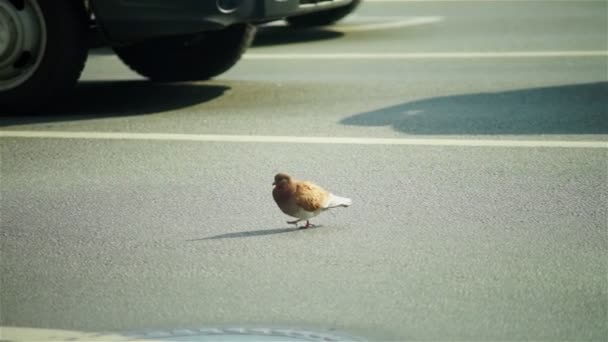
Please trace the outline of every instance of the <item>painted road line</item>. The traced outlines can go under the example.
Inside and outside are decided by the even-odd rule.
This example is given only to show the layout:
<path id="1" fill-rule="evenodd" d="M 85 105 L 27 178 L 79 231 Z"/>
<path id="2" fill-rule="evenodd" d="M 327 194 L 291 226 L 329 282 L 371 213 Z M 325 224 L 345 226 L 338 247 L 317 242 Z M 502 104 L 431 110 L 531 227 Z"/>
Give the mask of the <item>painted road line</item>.
<path id="1" fill-rule="evenodd" d="M 351 19 L 347 19 L 333 26 L 332 29 L 342 32 L 351 32 L 370 31 L 386 29 L 393 29 L 407 27 L 417 26 L 435 23 L 442 21 L 444 18 L 440 16 L 414 17 L 381 17 L 383 18 L 375 17 L 352 16 L 354 17 Z"/>
<path id="2" fill-rule="evenodd" d="M 354 32 L 380 30 L 417 26 L 435 23 L 442 21 L 445 18 L 441 16 L 360 16 L 356 14 L 348 17 L 344 20 L 330 27 L 331 30 L 339 32 Z M 264 25 L 266 27 L 287 27 L 288 25 L 282 21 L 275 21 Z"/>
<path id="3" fill-rule="evenodd" d="M 496 2 L 517 2 L 522 3 L 529 2 L 527 3 L 542 2 L 600 2 L 604 2 L 607 0 L 365 0 L 366 3 L 372 3 L 395 2 L 401 2 L 405 3 L 412 2 L 489 2 L 487 3 Z"/>
<path id="4" fill-rule="evenodd" d="M 188 134 L 160 133 L 99 132 L 42 131 L 20 131 L 6 130 L 0 132 L 0 138 L 34 138 L 77 139 L 126 140 L 161 141 L 221 142 L 248 143 L 272 143 L 295 144 L 339 144 L 362 145 L 400 145 L 423 146 L 506 147 L 526 147 L 531 148 L 535 147 L 558 148 L 608 148 L 608 141 L 569 141 L 547 140 L 468 139 L 403 138 L 375 138 L 353 137 L 317 137 L 283 136 L 245 135 Z"/>
<path id="5" fill-rule="evenodd" d="M 502 52 L 498 51 L 482 52 L 406 52 L 384 53 L 287 53 L 248 53 L 243 56 L 244 59 L 255 60 L 363 60 L 392 60 L 415 59 L 502 59 L 525 58 L 562 58 L 585 57 L 608 57 L 608 51 L 604 50 L 572 50 L 568 51 L 506 51 Z"/>

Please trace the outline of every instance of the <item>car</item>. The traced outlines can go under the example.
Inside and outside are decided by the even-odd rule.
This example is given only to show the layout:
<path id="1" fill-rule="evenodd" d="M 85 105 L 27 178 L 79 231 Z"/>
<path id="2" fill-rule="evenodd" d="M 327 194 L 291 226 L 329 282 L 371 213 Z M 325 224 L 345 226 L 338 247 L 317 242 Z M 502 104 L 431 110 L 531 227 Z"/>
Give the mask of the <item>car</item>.
<path id="1" fill-rule="evenodd" d="M 249 46 L 255 34 L 255 24 L 285 18 L 295 26 L 325 25 L 337 20 L 354 10 L 361 0 L 52 0 L 0 0 L 0 113 L 29 113 L 38 111 L 62 100 L 73 88 L 83 70 L 89 49 L 99 38 L 113 49 L 121 60 L 137 73 L 151 80 L 166 82 L 204 80 L 219 75 L 234 65 Z"/>
<path id="2" fill-rule="evenodd" d="M 313 13 L 307 13 L 289 17 L 285 20 L 294 27 L 313 27 L 330 25 L 342 19 L 351 13 L 361 4 L 362 0 L 354 0 L 340 6 Z M 324 0 L 302 0 L 301 2 L 303 6 L 309 5 L 310 6 L 318 6 L 323 4 Z M 325 0 L 326 3 L 331 3 L 331 0 Z"/>

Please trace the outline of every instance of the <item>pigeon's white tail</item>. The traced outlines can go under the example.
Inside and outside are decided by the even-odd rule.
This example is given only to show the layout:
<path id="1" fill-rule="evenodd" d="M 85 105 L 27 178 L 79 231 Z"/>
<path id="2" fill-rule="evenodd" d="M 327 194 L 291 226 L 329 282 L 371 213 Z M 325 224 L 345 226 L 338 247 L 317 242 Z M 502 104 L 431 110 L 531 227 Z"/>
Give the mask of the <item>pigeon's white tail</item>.
<path id="1" fill-rule="evenodd" d="M 327 209 L 338 207 L 347 207 L 351 205 L 352 204 L 352 200 L 351 199 L 330 194 L 326 208 Z"/>

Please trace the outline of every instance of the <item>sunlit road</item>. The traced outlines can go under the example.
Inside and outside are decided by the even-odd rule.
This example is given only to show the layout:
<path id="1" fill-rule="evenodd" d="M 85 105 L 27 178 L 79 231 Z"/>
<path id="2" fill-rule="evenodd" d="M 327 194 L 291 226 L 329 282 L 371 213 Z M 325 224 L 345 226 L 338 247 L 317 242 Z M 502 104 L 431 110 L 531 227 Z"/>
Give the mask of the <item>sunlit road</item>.
<path id="1" fill-rule="evenodd" d="M 98 333 L 235 325 L 303 327 L 321 330 L 333 329 L 371 340 L 602 340 L 608 336 L 608 207 L 608 132 L 607 1 L 367 1 L 354 17 L 328 29 L 295 31 L 279 23 L 260 28 L 254 45 L 237 66 L 209 83 L 150 84 L 129 70 L 107 50 L 93 51 L 72 102 L 60 114 L 1 118 L 0 323 L 4 326 Z M 353 200 L 353 206 L 323 214 L 313 220 L 320 228 L 293 231 L 271 198 L 273 175 L 281 170 L 314 181 Z"/>

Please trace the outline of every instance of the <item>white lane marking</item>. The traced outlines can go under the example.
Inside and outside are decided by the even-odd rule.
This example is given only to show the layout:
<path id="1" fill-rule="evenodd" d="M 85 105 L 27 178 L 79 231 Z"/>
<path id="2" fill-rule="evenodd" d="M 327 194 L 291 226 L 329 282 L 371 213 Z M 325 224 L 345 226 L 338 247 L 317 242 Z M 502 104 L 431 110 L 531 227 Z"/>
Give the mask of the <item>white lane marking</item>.
<path id="1" fill-rule="evenodd" d="M 331 27 L 331 29 L 343 32 L 356 32 L 398 28 L 416 26 L 434 23 L 442 21 L 443 17 L 439 16 L 417 17 L 373 17 L 353 16 L 352 19 L 347 19 Z M 375 21 L 382 21 L 380 22 L 373 22 Z"/>
<path id="2" fill-rule="evenodd" d="M 568 141 L 546 140 L 506 140 L 498 139 L 494 140 L 482 139 L 444 139 L 422 138 L 374 138 L 352 137 L 311 137 L 248 135 L 187 134 L 161 133 L 98 132 L 43 131 L 20 131 L 6 130 L 0 132 L 0 137 L 25 138 L 87 139 L 124 140 L 172 141 L 213 142 L 262 143 L 315 144 L 343 144 L 366 145 L 404 145 L 427 146 L 461 146 L 484 147 L 538 147 L 561 148 L 608 148 L 608 141 Z"/>
<path id="3" fill-rule="evenodd" d="M 608 51 L 602 50 L 572 50 L 570 51 L 507 51 L 501 52 L 497 51 L 479 52 L 416 52 L 372 53 L 286 53 L 248 53 L 243 56 L 244 59 L 255 60 L 344 60 L 344 59 L 355 60 L 361 59 L 386 60 L 419 59 L 501 59 L 524 58 L 543 58 L 586 57 L 608 57 Z"/>
<path id="4" fill-rule="evenodd" d="M 434 23 L 441 21 L 445 18 L 441 16 L 360 16 L 355 14 L 348 17 L 342 21 L 334 25 L 328 27 L 328 29 L 339 32 L 353 32 L 379 30 L 416 26 Z M 289 27 L 284 21 L 275 21 L 263 25 L 265 27 Z"/>
<path id="5" fill-rule="evenodd" d="M 522 3 L 526 2 L 530 3 L 539 2 L 604 2 L 607 0 L 365 0 L 366 3 L 370 3 L 377 2 L 375 3 L 388 2 L 402 2 L 406 3 L 411 2 L 490 2 L 488 3 L 495 2 L 522 2 Z"/>

